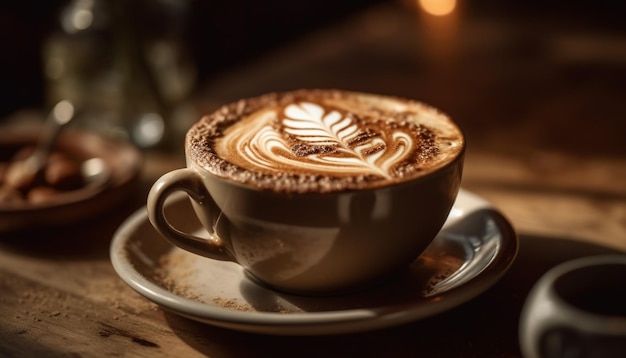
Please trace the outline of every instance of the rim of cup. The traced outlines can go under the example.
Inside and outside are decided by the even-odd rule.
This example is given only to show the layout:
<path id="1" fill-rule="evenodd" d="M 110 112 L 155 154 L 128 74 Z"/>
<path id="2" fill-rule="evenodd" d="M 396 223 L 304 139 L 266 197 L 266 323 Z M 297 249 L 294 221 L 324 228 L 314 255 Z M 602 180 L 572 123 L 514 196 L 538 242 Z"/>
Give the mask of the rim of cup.
<path id="1" fill-rule="evenodd" d="M 613 315 L 583 308 L 567 295 L 578 291 L 601 288 L 600 283 L 589 280 L 599 273 L 607 274 L 621 272 L 621 276 L 606 277 L 608 281 L 619 283 L 626 283 L 626 255 L 602 255 L 600 256 L 593 256 L 576 259 L 555 266 L 544 275 L 537 284 L 544 293 L 547 300 L 537 303 L 541 305 L 553 305 L 552 309 L 556 310 L 564 317 L 568 317 L 569 326 L 574 321 L 578 330 L 600 334 L 619 335 L 626 334 L 626 314 Z M 572 290 L 571 286 L 579 283 L 579 288 Z M 607 324 L 607 319 L 611 320 L 611 324 Z M 580 279 L 587 278 L 586 282 Z M 565 321 L 562 326 L 566 326 Z"/>

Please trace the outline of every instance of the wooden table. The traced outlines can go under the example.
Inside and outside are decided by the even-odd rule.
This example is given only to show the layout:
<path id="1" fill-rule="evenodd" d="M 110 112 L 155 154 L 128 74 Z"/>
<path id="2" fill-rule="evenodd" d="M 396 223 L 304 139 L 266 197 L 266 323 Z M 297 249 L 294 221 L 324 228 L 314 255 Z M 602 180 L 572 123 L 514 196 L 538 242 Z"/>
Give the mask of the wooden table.
<path id="1" fill-rule="evenodd" d="M 529 19 L 462 12 L 447 18 L 432 18 L 413 6 L 393 3 L 374 7 L 330 28 L 323 29 L 251 63 L 215 77 L 199 95 L 201 108 L 205 111 L 239 97 L 299 87 L 335 87 L 400 95 L 420 99 L 447 110 L 465 130 L 469 144 L 463 186 L 493 202 L 511 221 L 519 233 L 521 246 L 517 259 L 505 277 L 490 290 L 466 304 L 429 319 L 389 329 L 365 333 L 317 337 L 276 337 L 237 332 L 201 324 L 166 312 L 134 292 L 114 273 L 107 251 L 115 230 L 129 214 L 143 205 L 150 184 L 164 172 L 184 165 L 181 153 L 148 152 L 140 189 L 118 210 L 108 216 L 61 230 L 3 235 L 0 241 L 0 357 L 123 357 L 344 356 L 520 357 L 516 334 L 520 310 L 530 288 L 542 273 L 560 262 L 587 255 L 626 252 L 626 109 L 626 49 L 623 35 L 569 25 L 561 27 L 539 20 L 525 27 Z"/>

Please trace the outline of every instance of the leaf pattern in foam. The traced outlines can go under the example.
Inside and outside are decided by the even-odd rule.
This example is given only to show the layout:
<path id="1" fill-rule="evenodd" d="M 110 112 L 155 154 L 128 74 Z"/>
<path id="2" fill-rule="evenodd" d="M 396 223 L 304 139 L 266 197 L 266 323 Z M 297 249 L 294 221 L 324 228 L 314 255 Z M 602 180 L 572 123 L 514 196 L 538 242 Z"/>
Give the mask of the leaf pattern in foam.
<path id="1" fill-rule="evenodd" d="M 360 128 L 353 117 L 336 110 L 327 111 L 320 105 L 308 102 L 302 102 L 287 106 L 284 111 L 285 116 L 282 120 L 283 130 L 297 142 L 290 148 L 294 154 L 300 157 L 306 156 L 310 160 L 320 165 L 348 167 L 369 173 L 386 177 L 391 177 L 392 167 L 404 158 L 410 149 L 412 140 L 408 133 L 389 129 L 390 133 L 380 133 L 367 128 Z"/>

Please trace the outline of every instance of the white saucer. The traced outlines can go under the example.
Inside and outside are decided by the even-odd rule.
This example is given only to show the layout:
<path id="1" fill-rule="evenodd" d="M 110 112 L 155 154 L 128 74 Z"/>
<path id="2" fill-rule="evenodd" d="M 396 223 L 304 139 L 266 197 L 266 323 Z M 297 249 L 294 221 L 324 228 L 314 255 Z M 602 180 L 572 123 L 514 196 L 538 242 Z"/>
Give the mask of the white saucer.
<path id="1" fill-rule="evenodd" d="M 276 292 L 259 285 L 247 277 L 242 268 L 234 263 L 210 260 L 187 252 L 172 246 L 153 229 L 144 209 L 133 214 L 118 230 L 113 239 L 110 252 L 113 265 L 120 277 L 135 290 L 148 299 L 171 311 L 191 319 L 222 327 L 257 333 L 291 335 L 313 335 L 345 333 L 377 329 L 414 321 L 443 312 L 474 298 L 497 282 L 514 260 L 518 247 L 517 237 L 511 225 L 500 213 L 481 198 L 465 190 L 461 190 L 444 228 L 425 252 L 403 273 L 364 292 L 347 296 L 327 297 L 303 297 Z M 185 230 L 202 232 L 196 221 L 189 200 L 182 196 L 167 202 L 168 217 L 175 226 Z"/>

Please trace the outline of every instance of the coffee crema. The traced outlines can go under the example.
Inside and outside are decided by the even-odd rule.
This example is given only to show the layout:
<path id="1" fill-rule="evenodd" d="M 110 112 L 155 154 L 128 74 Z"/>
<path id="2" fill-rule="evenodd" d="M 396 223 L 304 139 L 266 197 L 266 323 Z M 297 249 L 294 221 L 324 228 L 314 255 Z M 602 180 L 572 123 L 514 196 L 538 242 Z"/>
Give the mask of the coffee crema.
<path id="1" fill-rule="evenodd" d="M 335 90 L 300 90 L 292 92 L 274 93 L 229 104 L 204 117 L 191 128 L 187 134 L 188 158 L 215 175 L 258 188 L 284 192 L 328 192 L 374 188 L 409 180 L 428 174 L 446 165 L 462 154 L 464 147 L 464 138 L 459 128 L 445 115 L 433 108 L 419 102 L 393 97 Z"/>

